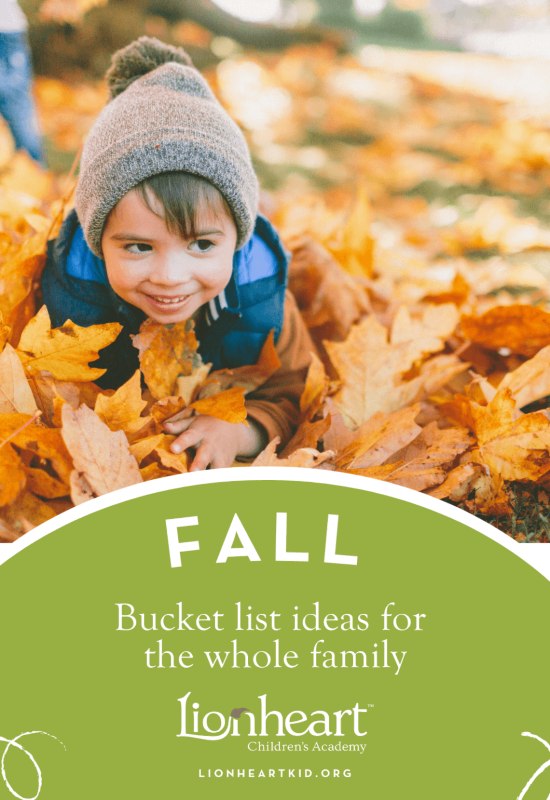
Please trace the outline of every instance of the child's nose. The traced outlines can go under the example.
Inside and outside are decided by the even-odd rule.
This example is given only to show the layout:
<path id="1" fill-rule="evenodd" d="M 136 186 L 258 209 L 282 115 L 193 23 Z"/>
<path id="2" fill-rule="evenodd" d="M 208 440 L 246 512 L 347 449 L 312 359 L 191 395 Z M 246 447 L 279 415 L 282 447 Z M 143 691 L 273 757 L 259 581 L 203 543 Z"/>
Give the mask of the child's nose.
<path id="1" fill-rule="evenodd" d="M 161 285 L 182 285 L 190 276 L 190 272 L 188 258 L 182 253 L 174 253 L 161 257 L 155 260 L 154 267 L 149 277 L 151 282 Z"/>

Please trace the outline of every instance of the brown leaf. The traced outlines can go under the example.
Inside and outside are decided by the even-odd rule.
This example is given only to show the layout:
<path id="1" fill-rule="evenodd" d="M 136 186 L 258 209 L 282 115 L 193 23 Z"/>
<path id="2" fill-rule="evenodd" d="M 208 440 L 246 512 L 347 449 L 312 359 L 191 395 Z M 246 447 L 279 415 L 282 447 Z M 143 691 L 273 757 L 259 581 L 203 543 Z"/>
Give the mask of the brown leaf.
<path id="1" fill-rule="evenodd" d="M 5 444 L 0 450 L 0 506 L 8 505 L 14 502 L 26 484 L 26 475 L 20 458 L 10 444 Z"/>
<path id="2" fill-rule="evenodd" d="M 75 470 L 84 476 L 94 496 L 99 496 L 116 489 L 138 483 L 142 480 L 136 460 L 130 453 L 127 439 L 122 431 L 112 432 L 105 423 L 101 421 L 93 411 L 83 404 L 76 412 L 66 404 L 62 410 L 63 423 L 62 436 L 74 462 Z M 82 495 L 78 494 L 73 498 L 73 502 L 81 501 Z"/>
<path id="3" fill-rule="evenodd" d="M 296 432 L 283 451 L 283 457 L 291 455 L 294 451 L 305 448 L 313 449 L 317 449 L 320 442 L 329 428 L 331 423 L 330 414 L 325 418 L 312 422 L 307 419 L 300 424 Z"/>
<path id="4" fill-rule="evenodd" d="M 140 469 L 143 481 L 147 481 L 157 479 L 157 478 L 168 477 L 174 474 L 174 471 L 167 469 L 163 469 L 157 462 L 153 462 Z"/>
<path id="5" fill-rule="evenodd" d="M 446 474 L 446 468 L 461 453 L 470 446 L 471 441 L 464 430 L 451 429 L 439 430 L 434 422 L 417 438 L 421 440 L 421 447 L 417 446 L 418 454 L 409 459 L 407 451 L 395 454 L 396 462 L 391 464 L 392 470 L 384 473 L 383 479 L 421 492 L 443 482 Z M 358 470 L 353 470 L 353 472 L 370 477 L 382 477 L 378 467 Z M 409 447 L 414 447 L 416 441 Z"/>
<path id="6" fill-rule="evenodd" d="M 303 418 L 312 419 L 323 404 L 329 387 L 329 381 L 323 364 L 316 354 L 312 353 L 304 389 L 300 398 L 300 411 Z"/>
<path id="7" fill-rule="evenodd" d="M 65 508 L 57 508 L 54 504 L 59 501 L 50 501 L 46 503 L 30 492 L 26 491 L 18 498 L 17 502 L 3 510 L 5 521 L 19 536 L 28 532 L 38 525 L 48 520 L 53 518 L 56 514 L 61 512 Z"/>
<path id="8" fill-rule="evenodd" d="M 232 388 L 242 388 L 246 394 L 256 389 L 265 383 L 280 367 L 281 363 L 275 347 L 273 330 L 266 339 L 261 351 L 257 364 L 253 365 L 217 370 L 211 373 L 200 393 L 200 398 L 209 397 L 219 392 Z"/>
<path id="9" fill-rule="evenodd" d="M 411 442 L 420 434 L 422 429 L 415 421 L 420 411 L 420 405 L 416 404 L 389 414 L 378 412 L 374 415 L 356 431 L 354 440 L 339 452 L 336 461 L 337 467 L 355 469 L 381 465 L 391 456 Z"/>
<path id="10" fill-rule="evenodd" d="M 311 468 L 319 467 L 322 464 L 329 461 L 335 456 L 331 450 L 320 454 L 317 450 L 310 448 L 304 448 L 295 451 L 285 458 L 278 458 L 276 450 L 280 442 L 280 438 L 276 436 L 256 458 L 250 466 L 289 466 Z"/>
<path id="11" fill-rule="evenodd" d="M 61 427 L 61 407 L 66 401 L 74 409 L 78 408 L 81 398 L 81 388 L 87 385 L 55 380 L 49 372 L 33 374 L 29 376 L 29 383 L 38 407 L 42 413 L 42 419 L 48 426 Z"/>
<path id="12" fill-rule="evenodd" d="M 511 305 L 492 308 L 480 316 L 463 318 L 461 322 L 461 329 L 466 338 L 489 349 L 495 350 L 506 348 L 513 352 L 529 356 L 533 356 L 540 350 L 550 344 L 550 313 L 536 306 L 520 305 Z"/>
<path id="13" fill-rule="evenodd" d="M 447 474 L 445 480 L 439 486 L 428 491 L 428 494 L 439 499 L 449 499 L 456 503 L 462 502 L 466 500 L 471 492 L 475 481 L 482 473 L 482 468 L 478 465 L 471 463 L 465 463 L 457 466 Z"/>
<path id="14" fill-rule="evenodd" d="M 326 336 L 342 339 L 347 336 L 352 325 L 370 310 L 365 288 L 361 286 L 357 278 L 347 273 L 330 252 L 318 242 L 308 237 L 302 237 L 290 244 L 293 254 L 290 267 L 289 284 L 301 310 L 305 321 L 309 328 L 322 328 Z"/>

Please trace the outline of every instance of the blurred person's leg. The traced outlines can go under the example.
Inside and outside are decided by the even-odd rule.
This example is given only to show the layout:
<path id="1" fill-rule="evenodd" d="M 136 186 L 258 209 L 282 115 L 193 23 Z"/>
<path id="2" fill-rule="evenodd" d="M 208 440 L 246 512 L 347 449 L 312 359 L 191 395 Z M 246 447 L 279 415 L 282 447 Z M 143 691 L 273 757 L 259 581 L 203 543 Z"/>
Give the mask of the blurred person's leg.
<path id="1" fill-rule="evenodd" d="M 43 163 L 43 152 L 36 111 L 32 94 L 32 73 L 29 50 L 25 32 L 7 33 L 0 33 L 0 113 L 9 125 L 17 149 L 25 149 L 33 159 Z"/>

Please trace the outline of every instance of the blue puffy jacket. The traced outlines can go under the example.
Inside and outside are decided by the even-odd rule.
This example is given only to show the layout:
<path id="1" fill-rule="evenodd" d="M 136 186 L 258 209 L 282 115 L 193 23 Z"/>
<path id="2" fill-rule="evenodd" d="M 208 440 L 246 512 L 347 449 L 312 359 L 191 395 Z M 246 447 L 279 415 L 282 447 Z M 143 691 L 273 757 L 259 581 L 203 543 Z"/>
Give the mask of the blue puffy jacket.
<path id="1" fill-rule="evenodd" d="M 288 256 L 274 228 L 266 218 L 258 215 L 253 236 L 247 244 L 234 254 L 232 278 L 222 293 L 209 302 L 197 324 L 196 332 L 203 361 L 212 363 L 214 369 L 235 367 L 255 363 L 268 333 L 274 328 L 276 341 L 283 323 L 284 301 L 288 270 Z M 124 327 L 116 341 L 101 352 L 100 357 L 93 365 L 108 370 L 97 382 L 103 388 L 117 388 L 130 378 L 138 366 L 138 354 L 129 336 L 136 333 L 146 316 L 142 311 L 121 299 L 108 284 L 103 262 L 92 253 L 85 242 L 75 211 L 67 217 L 56 240 L 49 245 L 46 265 L 42 279 L 43 299 L 49 311 L 53 327 L 59 327 L 68 319 L 82 326 L 118 321 Z"/>

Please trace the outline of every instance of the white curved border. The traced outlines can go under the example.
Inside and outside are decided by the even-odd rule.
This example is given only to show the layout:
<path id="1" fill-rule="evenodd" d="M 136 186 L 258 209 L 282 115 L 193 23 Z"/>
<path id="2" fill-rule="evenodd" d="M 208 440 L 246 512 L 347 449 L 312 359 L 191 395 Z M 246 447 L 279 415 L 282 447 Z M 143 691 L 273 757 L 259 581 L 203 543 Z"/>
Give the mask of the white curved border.
<path id="1" fill-rule="evenodd" d="M 4 562 L 43 537 L 76 520 L 98 511 L 132 499 L 159 492 L 185 487 L 239 481 L 289 481 L 326 484 L 352 488 L 399 499 L 417 506 L 423 507 L 445 517 L 453 519 L 481 533 L 512 552 L 550 580 L 550 544 L 520 544 L 491 525 L 462 510 L 443 501 L 404 487 L 366 477 L 331 471 L 290 467 L 242 467 L 194 472 L 154 480 L 123 488 L 70 509 L 43 523 L 13 543 L 0 545 L 0 565 Z"/>

